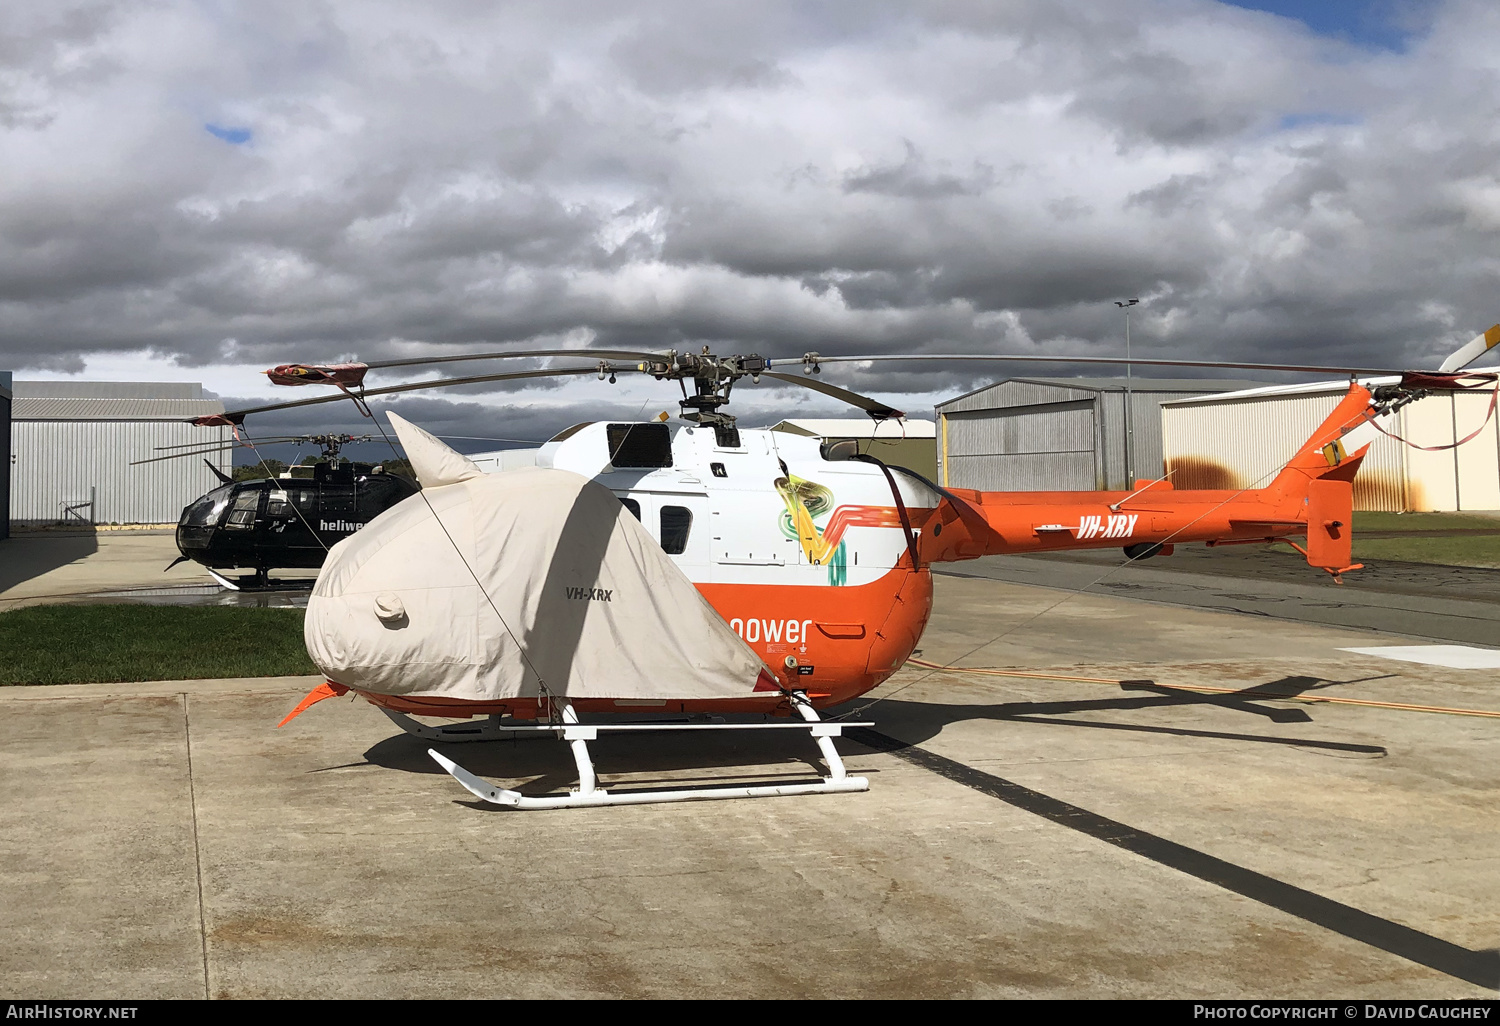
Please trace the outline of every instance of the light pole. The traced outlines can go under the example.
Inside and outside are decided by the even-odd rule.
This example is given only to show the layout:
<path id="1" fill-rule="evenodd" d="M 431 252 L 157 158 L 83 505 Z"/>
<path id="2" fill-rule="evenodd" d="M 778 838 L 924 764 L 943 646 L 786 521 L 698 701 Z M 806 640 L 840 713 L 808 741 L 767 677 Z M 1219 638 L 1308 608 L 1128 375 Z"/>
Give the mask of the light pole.
<path id="1" fill-rule="evenodd" d="M 1140 303 L 1138 297 L 1122 301 L 1115 301 L 1115 305 L 1123 310 L 1125 318 L 1126 362 L 1126 379 L 1124 394 L 1125 462 L 1126 490 L 1134 490 L 1136 482 L 1134 470 L 1132 402 L 1130 350 L 1130 308 Z"/>

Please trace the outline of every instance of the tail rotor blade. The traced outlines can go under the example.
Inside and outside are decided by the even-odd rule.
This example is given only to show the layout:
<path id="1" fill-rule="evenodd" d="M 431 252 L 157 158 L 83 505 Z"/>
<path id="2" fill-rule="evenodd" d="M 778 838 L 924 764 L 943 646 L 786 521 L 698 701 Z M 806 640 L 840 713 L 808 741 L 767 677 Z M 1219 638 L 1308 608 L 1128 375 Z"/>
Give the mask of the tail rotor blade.
<path id="1" fill-rule="evenodd" d="M 1500 343 L 1500 324 L 1496 324 L 1449 355 L 1438 368 L 1439 373 L 1448 373 L 1458 371 L 1470 364 Z"/>

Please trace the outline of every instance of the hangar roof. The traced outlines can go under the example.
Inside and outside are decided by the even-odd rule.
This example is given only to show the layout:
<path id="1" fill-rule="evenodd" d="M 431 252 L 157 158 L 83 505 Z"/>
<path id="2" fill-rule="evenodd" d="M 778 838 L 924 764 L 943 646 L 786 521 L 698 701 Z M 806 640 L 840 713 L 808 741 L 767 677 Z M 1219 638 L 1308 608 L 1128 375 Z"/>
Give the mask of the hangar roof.
<path id="1" fill-rule="evenodd" d="M 122 421 L 185 420 L 192 417 L 225 412 L 219 399 L 204 398 L 202 384 L 184 382 L 20 381 L 14 381 L 12 419 L 16 421 Z"/>
<path id="2" fill-rule="evenodd" d="M 879 424 L 868 418 L 843 418 L 829 419 L 797 418 L 783 420 L 772 426 L 772 430 L 823 438 L 858 438 L 907 439 L 935 438 L 935 424 L 931 420 L 907 419 L 900 423 Z"/>
<path id="3" fill-rule="evenodd" d="M 999 381 L 937 404 L 936 410 L 947 414 L 1029 406 L 1086 399 L 1101 393 L 1122 393 L 1127 385 L 1136 394 L 1172 394 L 1195 395 L 1263 387 L 1265 382 L 1203 378 L 1178 379 L 1133 377 L 1127 381 L 1124 377 L 1018 377 Z"/>

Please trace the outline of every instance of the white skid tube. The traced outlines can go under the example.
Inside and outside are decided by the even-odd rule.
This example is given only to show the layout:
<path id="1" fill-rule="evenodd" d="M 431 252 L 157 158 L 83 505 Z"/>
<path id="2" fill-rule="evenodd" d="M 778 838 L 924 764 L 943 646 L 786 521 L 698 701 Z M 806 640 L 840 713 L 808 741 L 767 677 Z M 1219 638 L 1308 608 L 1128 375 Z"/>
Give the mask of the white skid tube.
<path id="1" fill-rule="evenodd" d="M 235 591 L 241 591 L 240 585 L 232 581 L 210 568 L 205 568 L 206 572 L 218 582 L 224 588 Z"/>
<path id="2" fill-rule="evenodd" d="M 531 729 L 559 731 L 572 750 L 579 773 L 580 787 L 562 796 L 533 797 L 495 786 L 467 771 L 437 751 L 429 748 L 429 755 L 458 782 L 477 797 L 490 803 L 522 809 L 545 809 L 799 795 L 803 794 L 860 792 L 869 789 L 867 777 L 849 777 L 832 741 L 847 726 L 871 726 L 867 723 L 826 723 L 820 720 L 803 695 L 796 694 L 792 703 L 806 722 L 781 724 L 581 724 L 571 703 L 560 701 L 563 723 L 560 727 L 539 727 Z M 666 730 L 677 729 L 806 729 L 815 738 L 831 772 L 821 782 L 740 787 L 687 788 L 659 791 L 612 793 L 599 787 L 586 743 L 597 738 L 599 731 Z"/>

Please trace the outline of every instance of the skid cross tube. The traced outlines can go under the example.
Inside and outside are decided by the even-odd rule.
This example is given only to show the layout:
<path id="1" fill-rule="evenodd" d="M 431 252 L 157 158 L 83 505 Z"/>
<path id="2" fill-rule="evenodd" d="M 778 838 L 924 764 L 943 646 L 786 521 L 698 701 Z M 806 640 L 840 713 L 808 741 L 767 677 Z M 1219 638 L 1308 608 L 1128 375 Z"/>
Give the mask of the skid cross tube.
<path id="1" fill-rule="evenodd" d="M 573 704 L 565 699 L 555 700 L 563 721 L 557 725 L 503 728 L 504 731 L 554 732 L 570 745 L 578 771 L 579 787 L 562 796 L 535 797 L 498 787 L 472 774 L 432 748 L 427 753 L 460 784 L 485 802 L 521 809 L 545 809 L 797 795 L 802 794 L 855 792 L 869 790 L 867 777 L 849 777 L 831 738 L 841 735 L 845 727 L 869 724 L 829 723 L 822 721 L 801 691 L 791 695 L 792 705 L 804 719 L 804 723 L 768 724 L 581 724 Z M 683 730 L 741 730 L 746 729 L 805 729 L 816 741 L 830 772 L 821 782 L 743 787 L 683 788 L 663 791 L 613 792 L 597 787 L 597 778 L 587 744 L 602 731 Z M 405 729 L 405 725 L 388 711 L 391 718 Z"/>

